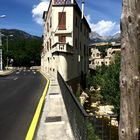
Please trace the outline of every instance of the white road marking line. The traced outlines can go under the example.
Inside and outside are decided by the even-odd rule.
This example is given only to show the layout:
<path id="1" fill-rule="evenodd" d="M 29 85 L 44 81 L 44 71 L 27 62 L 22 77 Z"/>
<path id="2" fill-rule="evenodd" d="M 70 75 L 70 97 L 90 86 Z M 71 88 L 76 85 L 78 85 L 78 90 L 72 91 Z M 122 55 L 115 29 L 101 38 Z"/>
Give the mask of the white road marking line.
<path id="1" fill-rule="evenodd" d="M 17 80 L 18 78 L 17 77 L 12 80 Z"/>

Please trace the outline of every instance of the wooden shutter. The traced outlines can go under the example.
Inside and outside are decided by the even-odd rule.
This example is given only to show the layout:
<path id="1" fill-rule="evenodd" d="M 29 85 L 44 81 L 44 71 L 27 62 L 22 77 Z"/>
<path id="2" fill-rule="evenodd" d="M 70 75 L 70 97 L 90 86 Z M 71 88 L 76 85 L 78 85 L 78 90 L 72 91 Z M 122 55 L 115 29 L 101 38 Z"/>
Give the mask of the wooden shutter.
<path id="1" fill-rule="evenodd" d="M 54 0 L 54 4 L 58 3 L 57 2 L 57 0 Z"/>
<path id="2" fill-rule="evenodd" d="M 49 23 L 47 23 L 47 32 L 49 32 Z"/>
<path id="3" fill-rule="evenodd" d="M 52 26 L 52 17 L 50 17 L 50 29 Z"/>
<path id="4" fill-rule="evenodd" d="M 58 28 L 61 30 L 65 30 L 66 28 L 66 12 L 59 12 L 58 15 L 58 19 L 59 23 L 58 24 Z"/>
<path id="5" fill-rule="evenodd" d="M 64 43 L 66 43 L 66 36 L 59 36 L 59 42 Z"/>

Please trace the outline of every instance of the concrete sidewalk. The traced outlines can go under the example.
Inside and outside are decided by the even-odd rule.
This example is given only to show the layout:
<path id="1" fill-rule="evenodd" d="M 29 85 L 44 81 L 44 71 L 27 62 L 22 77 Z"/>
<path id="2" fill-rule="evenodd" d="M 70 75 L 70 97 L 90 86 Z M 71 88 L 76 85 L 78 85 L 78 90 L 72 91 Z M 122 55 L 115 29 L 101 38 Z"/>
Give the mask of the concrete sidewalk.
<path id="1" fill-rule="evenodd" d="M 0 70 L 0 76 L 6 76 L 14 72 L 14 70 Z"/>
<path id="2" fill-rule="evenodd" d="M 66 110 L 62 96 L 58 83 L 56 78 L 50 78 L 50 84 L 48 92 L 45 100 L 45 104 L 43 110 L 43 111 L 39 125 L 39 127 L 36 136 L 35 140 L 75 140 L 72 132 L 70 124 L 68 118 Z"/>

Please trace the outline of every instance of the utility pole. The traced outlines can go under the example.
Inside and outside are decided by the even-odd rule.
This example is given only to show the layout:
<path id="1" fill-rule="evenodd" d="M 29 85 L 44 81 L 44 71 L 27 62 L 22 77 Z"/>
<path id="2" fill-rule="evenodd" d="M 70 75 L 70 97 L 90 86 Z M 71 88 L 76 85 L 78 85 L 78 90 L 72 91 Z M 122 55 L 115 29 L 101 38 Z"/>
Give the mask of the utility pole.
<path id="1" fill-rule="evenodd" d="M 2 49 L 0 49 L 0 71 L 4 70 L 3 69 L 2 54 Z M 1 33 L 1 29 L 0 31 L 0 48 L 2 45 L 2 41 L 1 37 L 2 37 Z M 0 15 L 0 18 L 5 18 L 7 16 L 5 15 Z"/>
<path id="2" fill-rule="evenodd" d="M 7 70 L 8 68 L 8 36 L 6 36 L 6 40 L 7 52 L 6 64 Z"/>
<path id="3" fill-rule="evenodd" d="M 0 72 L 1 71 L 3 70 L 2 57 L 2 48 L 0 48 Z M 1 32 L 0 33 L 0 47 L 2 46 Z"/>
<path id="4" fill-rule="evenodd" d="M 3 68 L 2 59 L 2 49 L 0 49 L 0 71 L 4 70 L 3 69 L 2 66 Z"/>
<path id="5" fill-rule="evenodd" d="M 9 37 L 13 37 L 13 35 L 8 35 L 6 36 L 6 40 L 7 52 L 7 60 L 6 65 L 8 69 L 8 64 L 9 58 L 8 57 L 9 45 Z M 5 36 L 5 35 L 4 34 L 4 36 Z"/>
<path id="6" fill-rule="evenodd" d="M 0 46 L 2 46 L 1 33 L 1 29 L 0 32 Z M 7 15 L 0 15 L 0 19 L 3 18 L 7 17 L 5 16 Z"/>
<path id="7" fill-rule="evenodd" d="M 121 58 L 122 56 L 121 62 L 120 83 L 121 96 L 120 111 L 119 134 L 119 140 L 138 140 L 139 128 L 139 77 L 138 62 L 138 58 L 140 46 L 140 0 L 123 0 L 123 9 L 121 19 Z"/>

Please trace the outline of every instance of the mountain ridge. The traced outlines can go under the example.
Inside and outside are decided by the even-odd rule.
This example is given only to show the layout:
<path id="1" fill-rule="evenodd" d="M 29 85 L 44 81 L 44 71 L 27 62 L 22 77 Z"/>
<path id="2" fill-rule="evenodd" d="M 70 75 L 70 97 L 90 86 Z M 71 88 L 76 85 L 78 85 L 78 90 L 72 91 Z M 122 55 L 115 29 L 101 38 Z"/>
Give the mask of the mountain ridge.
<path id="1" fill-rule="evenodd" d="M 42 40 L 42 38 L 38 36 L 34 35 L 32 35 L 22 30 L 18 29 L 0 29 L 0 33 L 4 35 L 4 36 L 8 36 L 12 35 L 14 36 L 10 38 L 13 40 L 18 40 L 33 39 Z M 121 33 L 117 33 L 111 36 L 102 36 L 95 32 L 91 32 L 90 35 L 90 44 L 94 43 L 105 42 L 120 42 L 121 39 L 120 34 Z"/>
<path id="2" fill-rule="evenodd" d="M 41 37 L 33 35 L 30 34 L 22 30 L 18 29 L 6 29 L 2 28 L 4 29 L 0 29 L 0 34 L 1 32 L 2 36 L 8 36 L 13 35 L 13 37 L 12 38 L 17 40 L 18 39 L 41 39 Z"/>
<path id="3" fill-rule="evenodd" d="M 95 32 L 91 32 L 90 35 L 90 43 L 94 43 L 103 42 L 120 42 L 121 39 L 120 34 L 121 33 L 117 33 L 111 36 L 102 36 Z"/>
<path id="4" fill-rule="evenodd" d="M 12 65 L 13 66 L 30 66 L 35 65 L 39 66 L 41 61 L 40 62 L 41 58 L 42 42 L 42 38 L 37 36 L 35 36 L 21 30 L 15 29 L 1 29 L 0 32 L 2 35 L 2 40 L 0 46 L 1 50 L 2 48 L 3 56 L 3 66 L 5 67 L 7 63 L 7 57 L 8 59 L 9 57 L 9 61 L 8 63 Z M 10 61 L 12 58 L 13 62 L 11 64 Z M 14 36 L 9 36 L 12 35 Z"/>

